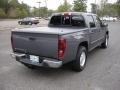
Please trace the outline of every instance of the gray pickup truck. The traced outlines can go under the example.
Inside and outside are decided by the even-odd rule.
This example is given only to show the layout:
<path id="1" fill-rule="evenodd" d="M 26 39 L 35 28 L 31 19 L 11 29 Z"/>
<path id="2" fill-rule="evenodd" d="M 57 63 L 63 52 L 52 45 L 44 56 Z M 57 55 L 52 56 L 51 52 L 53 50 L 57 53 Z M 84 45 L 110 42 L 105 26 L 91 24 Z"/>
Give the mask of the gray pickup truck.
<path id="1" fill-rule="evenodd" d="M 12 31 L 11 34 L 11 41 L 13 50 L 12 57 L 15 57 L 17 61 L 21 62 L 21 63 L 30 68 L 39 67 L 45 67 L 58 68 L 67 63 L 71 63 L 71 67 L 76 71 L 82 71 L 86 65 L 87 53 L 99 46 L 102 48 L 107 48 L 109 36 L 108 25 L 102 22 L 101 21 L 97 15 L 89 13 L 77 12 L 65 12 L 63 13 L 57 13 L 53 14 L 51 18 L 47 27 L 26 28 L 22 29 L 17 29 Z"/>

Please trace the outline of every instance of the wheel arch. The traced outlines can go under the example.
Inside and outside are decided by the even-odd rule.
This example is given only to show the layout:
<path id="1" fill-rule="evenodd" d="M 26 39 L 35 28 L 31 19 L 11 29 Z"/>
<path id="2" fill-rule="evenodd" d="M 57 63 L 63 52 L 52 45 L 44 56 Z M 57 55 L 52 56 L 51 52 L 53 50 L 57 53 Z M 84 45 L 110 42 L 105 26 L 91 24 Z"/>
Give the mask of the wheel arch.
<path id="1" fill-rule="evenodd" d="M 84 41 L 80 43 L 78 47 L 78 50 L 80 46 L 84 46 L 88 51 L 88 42 L 86 41 Z"/>
<path id="2" fill-rule="evenodd" d="M 87 52 L 89 48 L 88 45 L 88 41 L 82 41 L 84 42 L 80 42 L 78 46 L 76 56 L 79 50 L 80 46 L 84 46 L 87 50 Z"/>
<path id="3" fill-rule="evenodd" d="M 106 34 L 109 35 L 109 31 L 106 31 Z"/>

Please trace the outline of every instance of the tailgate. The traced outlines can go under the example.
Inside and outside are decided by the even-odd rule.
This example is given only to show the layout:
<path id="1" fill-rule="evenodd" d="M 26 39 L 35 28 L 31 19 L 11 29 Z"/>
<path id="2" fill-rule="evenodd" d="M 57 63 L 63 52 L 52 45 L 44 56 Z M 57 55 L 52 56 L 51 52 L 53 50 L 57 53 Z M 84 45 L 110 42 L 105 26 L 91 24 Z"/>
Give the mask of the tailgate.
<path id="1" fill-rule="evenodd" d="M 37 33 L 21 32 L 14 32 L 16 31 L 12 32 L 13 44 L 15 53 L 16 52 L 25 53 L 34 55 L 38 55 L 42 57 L 56 58 L 58 57 L 57 52 L 58 54 L 58 35 L 56 34 L 51 34 Z"/>

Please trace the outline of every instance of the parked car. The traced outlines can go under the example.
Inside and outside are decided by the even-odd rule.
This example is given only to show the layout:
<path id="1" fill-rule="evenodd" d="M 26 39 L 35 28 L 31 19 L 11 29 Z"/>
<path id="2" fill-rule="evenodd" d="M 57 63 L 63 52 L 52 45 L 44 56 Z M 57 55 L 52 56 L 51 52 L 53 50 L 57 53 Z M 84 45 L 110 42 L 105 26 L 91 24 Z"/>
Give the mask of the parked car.
<path id="1" fill-rule="evenodd" d="M 35 66 L 42 67 L 60 68 L 63 65 L 67 63 L 71 63 L 72 66 L 70 67 L 76 71 L 82 71 L 85 67 L 87 59 L 88 52 L 92 51 L 94 49 L 99 46 L 102 48 L 107 48 L 108 46 L 109 33 L 108 29 L 107 24 L 101 22 L 101 21 L 97 15 L 89 13 L 77 12 L 64 12 L 66 13 L 61 13 L 53 14 L 49 23 L 48 27 L 44 27 L 28 28 L 13 30 L 11 33 L 11 41 L 13 50 L 12 57 L 15 57 L 17 61 L 21 63 L 30 68 L 34 68 Z"/>
<path id="2" fill-rule="evenodd" d="M 27 17 L 29 18 L 25 18 L 23 19 L 18 21 L 18 24 L 23 25 L 27 25 L 38 24 L 39 23 L 39 19 L 33 18 L 31 18 Z"/>
<path id="3" fill-rule="evenodd" d="M 42 17 L 33 17 L 36 19 L 42 19 Z"/>
<path id="4" fill-rule="evenodd" d="M 51 17 L 45 17 L 42 19 L 49 20 L 50 20 Z"/>
<path id="5" fill-rule="evenodd" d="M 112 17 L 107 16 L 99 18 L 103 21 L 117 21 L 117 18 L 116 17 Z"/>

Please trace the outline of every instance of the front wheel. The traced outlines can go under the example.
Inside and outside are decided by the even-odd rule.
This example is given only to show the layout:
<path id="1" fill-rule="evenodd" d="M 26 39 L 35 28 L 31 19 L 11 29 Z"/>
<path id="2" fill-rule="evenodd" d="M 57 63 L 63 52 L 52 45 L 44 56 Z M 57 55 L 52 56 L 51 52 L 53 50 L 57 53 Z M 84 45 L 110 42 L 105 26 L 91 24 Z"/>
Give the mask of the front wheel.
<path id="1" fill-rule="evenodd" d="M 73 63 L 73 68 L 72 66 L 73 70 L 74 70 L 78 72 L 82 71 L 85 67 L 87 58 L 87 51 L 85 47 L 84 46 L 80 46 L 78 51 L 76 59 Z"/>
<path id="2" fill-rule="evenodd" d="M 21 25 L 22 25 L 22 22 L 17 22 Z"/>
<path id="3" fill-rule="evenodd" d="M 101 44 L 101 48 L 105 48 L 104 49 L 108 47 L 108 44 L 109 36 L 106 34 L 104 42 Z"/>

